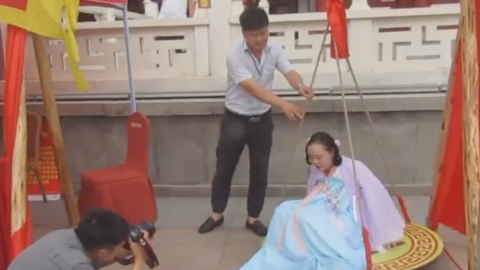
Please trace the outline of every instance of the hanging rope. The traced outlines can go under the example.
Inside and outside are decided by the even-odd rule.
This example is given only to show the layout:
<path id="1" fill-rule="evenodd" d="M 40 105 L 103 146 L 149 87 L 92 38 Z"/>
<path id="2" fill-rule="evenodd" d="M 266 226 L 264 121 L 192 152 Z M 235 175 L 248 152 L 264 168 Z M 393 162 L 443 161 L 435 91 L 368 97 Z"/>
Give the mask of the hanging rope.
<path id="1" fill-rule="evenodd" d="M 363 214 L 363 197 L 361 188 L 358 180 L 358 176 L 356 166 L 356 161 L 354 153 L 353 143 L 350 126 L 347 103 L 346 104 L 345 90 L 344 88 L 342 74 L 340 66 L 340 61 L 338 56 L 335 57 L 336 61 L 339 83 L 342 99 L 343 109 L 346 127 L 348 140 L 352 163 L 354 179 L 357 197 L 358 206 L 360 214 L 358 214 L 363 236 L 367 263 L 367 269 L 372 269 L 372 263 L 371 256 L 372 252 L 370 243 L 369 238 L 369 233 L 364 225 Z M 338 50 L 337 44 L 334 42 L 335 50 L 335 54 L 337 54 Z"/>
<path id="2" fill-rule="evenodd" d="M 327 37 L 327 35 L 330 29 L 330 26 L 327 22 L 327 25 L 324 31 L 324 33 L 321 45 L 319 51 L 314 69 L 309 87 L 312 89 L 313 87 L 318 70 L 319 64 L 325 48 Z M 297 142 L 301 142 L 303 137 L 302 136 L 303 125 L 305 120 L 305 115 L 304 116 L 304 117 L 300 122 L 298 126 L 297 133 Z M 288 184 L 288 177 L 285 177 L 282 188 L 282 198 L 284 198 L 286 193 L 286 189 Z M 310 100 L 308 99 L 307 98 L 305 105 L 305 114 L 309 109 L 310 104 Z M 293 156 L 295 161 L 298 151 L 298 143 Z"/>
<path id="3" fill-rule="evenodd" d="M 374 135 L 376 144 L 379 150 L 383 163 L 385 167 L 387 176 L 387 180 L 390 184 L 392 188 L 392 192 L 398 200 L 401 211 L 402 214 L 406 223 L 410 223 L 411 221 L 405 202 L 402 196 L 399 195 L 397 187 L 393 180 L 391 172 L 385 155 L 377 132 L 364 97 L 361 89 L 357 80 L 354 72 L 349 58 L 347 58 L 346 61 L 349 70 L 352 76 L 357 92 L 359 96 L 370 126 Z"/>
<path id="4" fill-rule="evenodd" d="M 379 150 L 383 164 L 384 164 L 387 176 L 387 182 L 390 184 L 392 192 L 399 203 L 402 215 L 406 223 L 410 223 L 411 221 L 404 199 L 399 195 L 397 187 L 393 180 L 389 164 L 384 153 L 381 143 L 368 107 L 365 100 L 349 58 L 346 58 L 346 63 L 351 74 L 358 94 L 369 123 L 375 138 L 376 145 Z M 326 43 L 327 35 L 330 29 L 330 24 L 327 23 L 326 29 L 325 29 L 322 41 L 312 76 L 310 88 L 314 88 L 313 87 L 318 70 L 320 61 L 324 51 Z M 307 99 L 305 105 L 305 113 L 304 117 L 299 123 L 297 131 L 297 141 L 301 142 L 304 138 L 302 132 L 306 115 L 310 106 L 310 100 Z M 285 197 L 288 178 L 285 178 L 282 189 L 282 197 Z M 298 146 L 297 146 L 294 153 L 294 160 L 298 152 Z M 338 48 L 334 51 L 338 52 Z M 353 155 L 351 159 L 354 159 Z"/>

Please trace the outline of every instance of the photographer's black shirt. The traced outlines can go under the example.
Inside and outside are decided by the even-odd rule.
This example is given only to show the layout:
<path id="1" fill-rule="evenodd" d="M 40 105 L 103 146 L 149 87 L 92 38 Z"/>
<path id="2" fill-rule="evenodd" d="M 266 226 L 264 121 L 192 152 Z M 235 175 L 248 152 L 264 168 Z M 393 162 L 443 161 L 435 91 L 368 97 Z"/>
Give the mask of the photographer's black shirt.
<path id="1" fill-rule="evenodd" d="M 63 230 L 57 230 L 46 235 L 31 245 L 18 256 L 13 261 L 10 265 L 7 270 L 96 270 L 92 262 L 87 256 L 73 229 L 67 229 Z"/>

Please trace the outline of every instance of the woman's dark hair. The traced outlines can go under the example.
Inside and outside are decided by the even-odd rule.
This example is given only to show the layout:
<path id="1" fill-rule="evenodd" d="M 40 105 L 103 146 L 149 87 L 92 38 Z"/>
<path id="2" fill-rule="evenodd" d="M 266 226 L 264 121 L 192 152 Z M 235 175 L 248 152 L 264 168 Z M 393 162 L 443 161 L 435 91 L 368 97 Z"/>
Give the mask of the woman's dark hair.
<path id="1" fill-rule="evenodd" d="M 261 29 L 268 26 L 269 24 L 269 20 L 268 15 L 263 8 L 255 7 L 249 7 L 243 11 L 239 18 L 242 31 L 253 31 Z"/>
<path id="2" fill-rule="evenodd" d="M 75 230 L 75 234 L 86 251 L 89 252 L 105 248 L 110 248 L 118 245 L 127 240 L 130 234 L 130 226 L 126 219 L 118 214 L 108 210 L 102 209 L 94 209 L 85 214 L 82 218 L 78 226 Z"/>
<path id="3" fill-rule="evenodd" d="M 308 147 L 313 144 L 320 144 L 324 146 L 326 150 L 332 153 L 332 162 L 334 166 L 339 166 L 342 162 L 342 158 L 339 152 L 339 148 L 332 136 L 325 132 L 317 132 L 312 135 L 308 141 L 305 149 L 306 157 L 306 163 L 311 166 L 311 162 L 309 161 L 308 152 Z"/>

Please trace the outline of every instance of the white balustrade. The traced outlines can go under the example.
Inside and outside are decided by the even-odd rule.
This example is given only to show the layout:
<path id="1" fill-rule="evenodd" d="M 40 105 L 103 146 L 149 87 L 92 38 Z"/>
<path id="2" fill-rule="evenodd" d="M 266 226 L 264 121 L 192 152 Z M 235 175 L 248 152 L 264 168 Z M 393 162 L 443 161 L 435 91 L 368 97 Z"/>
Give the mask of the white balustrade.
<path id="1" fill-rule="evenodd" d="M 368 0 L 352 0 L 352 4 L 351 5 L 350 10 L 367 10 L 371 9 L 369 5 L 368 4 Z"/>
<path id="2" fill-rule="evenodd" d="M 160 77 L 188 77 L 205 76 L 209 74 L 208 67 L 208 58 L 203 57 L 208 46 L 206 39 L 196 38 L 196 28 L 202 29 L 208 23 L 204 18 L 184 20 L 182 25 L 176 25 L 173 20 L 131 21 L 131 50 L 133 63 L 134 77 L 140 79 L 150 79 Z M 81 59 L 80 66 L 89 80 L 112 80 L 125 78 L 127 71 L 125 55 L 125 44 L 122 21 L 118 22 L 92 23 L 84 24 L 77 32 L 77 41 Z M 72 80 L 72 74 L 69 68 L 64 46 L 60 40 L 50 40 L 47 47 L 52 66 L 52 70 L 56 80 Z M 27 65 L 26 76 L 27 80 L 35 80 L 39 78 L 34 65 Z M 31 43 L 27 48 L 27 61 L 34 60 L 33 49 Z M 209 33 L 203 30 L 203 34 Z"/>
<path id="3" fill-rule="evenodd" d="M 347 12 L 349 33 L 350 58 L 360 84 L 373 91 L 417 91 L 425 91 L 425 87 L 435 91 L 447 82 L 448 72 L 452 57 L 459 16 L 459 5 L 434 6 L 429 8 L 407 9 L 363 9 L 360 0 Z M 208 10 L 197 10 L 194 18 L 171 20 L 130 20 L 131 44 L 134 76 L 139 94 L 158 95 L 173 95 L 177 93 L 201 95 L 223 95 L 226 82 L 225 58 L 230 46 L 243 38 L 237 16 L 243 11 L 242 0 L 212 0 L 212 8 Z M 94 23 L 81 23 L 77 35 L 81 59 L 80 65 L 95 92 L 106 92 L 127 93 L 126 84 L 119 87 L 119 82 L 125 82 L 127 73 L 122 22 L 98 22 Z M 283 46 L 290 61 L 306 80 L 310 81 L 327 23 L 325 13 L 303 13 L 299 14 L 270 15 L 270 27 L 271 39 Z M 61 92 L 74 93 L 72 78 L 63 44 L 59 41 L 50 40 L 47 47 L 57 88 L 64 86 L 67 90 Z M 338 89 L 337 63 L 330 56 L 330 37 L 327 36 L 326 47 L 321 59 L 315 87 L 330 92 Z M 38 79 L 32 47 L 30 43 L 27 47 L 26 66 L 27 91 Z M 278 91 L 286 91 L 290 88 L 282 76 L 275 76 L 274 89 Z M 353 83 L 348 73 L 346 63 L 342 62 L 341 67 L 347 88 L 352 87 Z M 268 1 L 261 0 L 262 7 L 268 10 Z"/>

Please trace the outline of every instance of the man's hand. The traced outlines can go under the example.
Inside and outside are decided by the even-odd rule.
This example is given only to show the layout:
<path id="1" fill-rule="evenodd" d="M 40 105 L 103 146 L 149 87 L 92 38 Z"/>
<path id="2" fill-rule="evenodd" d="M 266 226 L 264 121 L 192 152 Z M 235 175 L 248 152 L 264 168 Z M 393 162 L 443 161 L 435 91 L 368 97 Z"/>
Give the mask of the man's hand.
<path id="1" fill-rule="evenodd" d="M 287 101 L 285 101 L 285 102 L 281 108 L 289 120 L 294 120 L 292 121 L 298 120 L 302 120 L 304 116 L 304 112 L 298 107 L 292 103 Z"/>
<path id="2" fill-rule="evenodd" d="M 302 84 L 298 86 L 297 91 L 304 97 L 309 100 L 313 99 L 314 95 L 314 94 L 313 90 L 309 87 L 306 86 Z"/>

